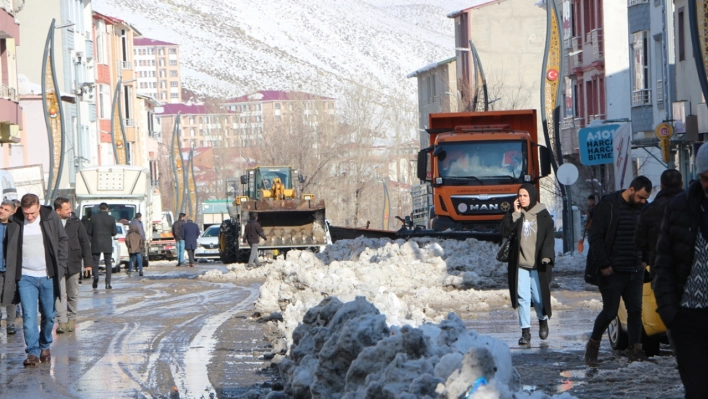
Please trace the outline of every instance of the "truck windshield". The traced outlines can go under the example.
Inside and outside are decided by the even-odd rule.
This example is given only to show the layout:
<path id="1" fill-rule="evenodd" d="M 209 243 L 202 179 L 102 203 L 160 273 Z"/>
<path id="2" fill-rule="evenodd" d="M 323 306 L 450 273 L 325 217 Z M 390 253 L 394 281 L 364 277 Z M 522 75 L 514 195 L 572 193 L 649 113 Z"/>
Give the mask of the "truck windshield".
<path id="1" fill-rule="evenodd" d="M 524 141 L 489 141 L 479 142 L 440 143 L 445 153 L 444 159 L 438 159 L 439 176 L 445 178 L 506 179 L 510 178 L 515 179 L 527 173 L 528 166 L 527 159 L 527 149 Z"/>
<path id="2" fill-rule="evenodd" d="M 132 221 L 136 213 L 135 206 L 127 204 L 108 204 L 109 209 L 108 214 L 113 217 L 117 221 L 121 221 L 125 220 L 129 222 Z M 81 216 L 88 216 L 89 218 L 93 215 L 98 214 L 99 210 L 99 203 L 94 205 L 88 205 L 84 206 Z"/>

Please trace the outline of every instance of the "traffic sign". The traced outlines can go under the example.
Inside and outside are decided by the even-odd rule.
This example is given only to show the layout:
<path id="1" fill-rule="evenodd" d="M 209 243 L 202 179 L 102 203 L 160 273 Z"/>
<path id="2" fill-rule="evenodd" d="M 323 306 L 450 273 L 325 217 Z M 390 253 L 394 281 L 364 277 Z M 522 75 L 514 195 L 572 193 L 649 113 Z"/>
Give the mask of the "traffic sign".
<path id="1" fill-rule="evenodd" d="M 659 123 L 655 129 L 655 133 L 656 137 L 660 140 L 666 139 L 670 139 L 672 137 L 673 133 L 673 128 L 670 124 L 666 123 Z"/>
<path id="2" fill-rule="evenodd" d="M 577 180 L 579 173 L 577 168 L 574 164 L 566 163 L 559 167 L 556 173 L 557 178 L 560 183 L 567 186 L 574 184 Z"/>

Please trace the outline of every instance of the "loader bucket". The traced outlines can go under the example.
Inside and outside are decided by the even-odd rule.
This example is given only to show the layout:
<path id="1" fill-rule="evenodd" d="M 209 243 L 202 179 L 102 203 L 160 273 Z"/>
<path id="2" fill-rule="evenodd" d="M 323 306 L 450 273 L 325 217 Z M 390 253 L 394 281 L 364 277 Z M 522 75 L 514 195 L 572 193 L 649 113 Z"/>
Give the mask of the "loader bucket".
<path id="1" fill-rule="evenodd" d="M 263 200 L 259 201 L 248 201 L 242 204 L 242 220 L 248 220 L 248 212 L 258 212 L 258 219 L 268 239 L 259 243 L 259 249 L 280 249 L 285 250 L 295 248 L 306 248 L 322 246 L 328 244 L 327 231 L 325 224 L 325 206 L 323 200 L 316 201 L 300 200 Z"/>

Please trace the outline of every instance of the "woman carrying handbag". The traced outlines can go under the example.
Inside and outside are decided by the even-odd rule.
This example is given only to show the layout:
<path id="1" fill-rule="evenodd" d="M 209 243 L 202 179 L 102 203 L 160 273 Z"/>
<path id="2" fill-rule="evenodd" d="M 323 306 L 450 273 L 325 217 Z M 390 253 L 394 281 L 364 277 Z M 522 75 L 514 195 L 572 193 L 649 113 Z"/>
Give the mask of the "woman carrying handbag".
<path id="1" fill-rule="evenodd" d="M 518 310 L 519 322 L 523 332 L 518 345 L 529 346 L 531 341 L 531 317 L 530 306 L 534 307 L 539 323 L 539 336 L 543 341 L 549 336 L 548 321 L 552 314 L 550 292 L 550 284 L 552 276 L 552 267 L 555 258 L 554 231 L 554 221 L 543 203 L 538 202 L 539 196 L 536 187 L 531 184 L 523 184 L 518 191 L 513 210 L 504 216 L 501 226 L 502 238 L 510 237 L 510 243 L 508 261 L 508 282 L 512 307 Z"/>

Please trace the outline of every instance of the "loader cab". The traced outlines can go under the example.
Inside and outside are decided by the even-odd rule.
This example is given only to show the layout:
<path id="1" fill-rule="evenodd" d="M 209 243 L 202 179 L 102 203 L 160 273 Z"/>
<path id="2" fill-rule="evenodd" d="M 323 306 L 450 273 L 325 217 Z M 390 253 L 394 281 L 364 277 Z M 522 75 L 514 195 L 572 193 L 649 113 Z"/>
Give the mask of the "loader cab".
<path id="1" fill-rule="evenodd" d="M 257 200 L 272 198 L 276 192 L 282 190 L 286 198 L 294 198 L 294 178 L 298 179 L 298 172 L 290 167 L 260 167 L 247 170 L 247 174 L 241 177 L 241 183 L 245 185 L 244 190 L 245 195 L 252 199 Z"/>

